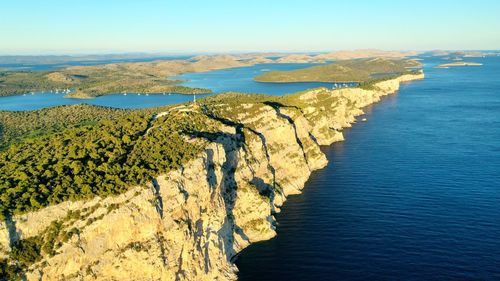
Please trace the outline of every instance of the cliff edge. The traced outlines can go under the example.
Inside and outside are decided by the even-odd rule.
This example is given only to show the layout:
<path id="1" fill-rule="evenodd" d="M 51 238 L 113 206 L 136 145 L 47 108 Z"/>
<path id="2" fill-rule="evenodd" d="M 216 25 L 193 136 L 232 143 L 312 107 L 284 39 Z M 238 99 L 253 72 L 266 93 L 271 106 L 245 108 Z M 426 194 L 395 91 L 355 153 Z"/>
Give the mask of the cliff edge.
<path id="1" fill-rule="evenodd" d="M 201 154 L 178 169 L 152 179 L 147 187 L 137 186 L 118 196 L 62 203 L 33 212 L 13 216 L 0 226 L 0 257 L 9 255 L 13 244 L 17 241 L 56 236 L 63 237 L 49 254 L 44 254 L 40 260 L 30 265 L 23 275 L 29 280 L 236 280 L 237 269 L 233 262 L 235 255 L 252 243 L 276 236 L 274 213 L 279 212 L 288 195 L 300 193 L 312 171 L 323 168 L 328 162 L 319 147 L 343 140 L 342 128 L 351 126 L 363 112 L 362 108 L 379 101 L 381 97 L 398 92 L 401 83 L 425 78 L 421 73 L 402 76 L 375 84 L 371 89 L 351 88 L 332 90 L 324 88 L 314 89 L 284 97 L 280 100 L 254 102 L 249 96 L 239 98 L 236 94 L 221 95 L 216 102 L 199 105 L 183 105 L 170 110 L 175 111 L 200 111 L 215 123 L 217 130 L 189 132 L 188 141 L 206 143 L 205 148 Z M 153 126 L 148 130 L 160 130 L 161 126 Z M 170 112 L 156 116 L 158 121 Z"/>

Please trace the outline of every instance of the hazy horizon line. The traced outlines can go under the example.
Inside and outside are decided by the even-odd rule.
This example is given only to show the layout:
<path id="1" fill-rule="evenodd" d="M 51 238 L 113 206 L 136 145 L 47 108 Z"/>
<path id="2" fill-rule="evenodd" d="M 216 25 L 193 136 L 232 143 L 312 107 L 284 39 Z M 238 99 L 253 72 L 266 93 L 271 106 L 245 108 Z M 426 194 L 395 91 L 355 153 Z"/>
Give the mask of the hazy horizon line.
<path id="1" fill-rule="evenodd" d="M 0 52 L 0 56 L 4 57 L 9 56 L 76 56 L 121 55 L 149 55 L 164 56 L 187 55 L 210 55 L 233 54 L 270 54 L 274 53 L 279 54 L 320 54 L 344 51 L 364 51 L 371 50 L 393 52 L 409 52 L 413 51 L 418 52 L 446 51 L 450 52 L 469 51 L 479 51 L 483 52 L 488 51 L 500 51 L 500 49 L 430 49 L 391 49 L 369 48 L 355 48 L 353 49 L 314 50 L 262 50 L 258 51 L 254 50 L 203 51 L 196 51 L 192 50 L 186 51 L 181 50 L 177 51 L 157 51 L 153 50 L 145 51 L 108 50 L 88 50 L 75 51 L 71 50 L 67 51 L 58 51 L 26 52 L 22 51 L 17 53 L 15 52 Z"/>

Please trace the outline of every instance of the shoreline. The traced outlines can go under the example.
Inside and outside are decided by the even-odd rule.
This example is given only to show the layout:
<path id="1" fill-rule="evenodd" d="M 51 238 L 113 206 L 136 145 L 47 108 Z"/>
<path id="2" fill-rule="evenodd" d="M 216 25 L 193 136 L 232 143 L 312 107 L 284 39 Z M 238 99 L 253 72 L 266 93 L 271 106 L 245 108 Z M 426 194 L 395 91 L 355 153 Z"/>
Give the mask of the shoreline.
<path id="1" fill-rule="evenodd" d="M 480 66 L 484 65 L 482 63 L 472 62 L 467 62 L 459 61 L 457 62 L 441 64 L 435 67 L 437 68 L 441 68 L 446 69 L 452 67 L 458 67 L 475 66 Z"/>
<path id="2" fill-rule="evenodd" d="M 195 92 L 169 92 L 138 92 L 116 93 L 111 93 L 101 94 L 94 96 L 83 93 L 82 94 L 76 93 L 73 96 L 73 93 L 70 93 L 63 96 L 64 98 L 75 99 L 93 99 L 105 96 L 117 95 L 121 95 L 125 96 L 130 95 L 146 95 L 144 96 L 151 95 L 187 95 L 185 96 L 194 95 L 202 95 L 213 94 L 213 91 L 212 91 L 208 89 L 204 89 L 207 91 Z"/>
<path id="3" fill-rule="evenodd" d="M 273 238 L 276 234 L 274 213 L 278 213 L 289 195 L 300 194 L 312 171 L 325 167 L 328 161 L 319 146 L 343 140 L 342 128 L 350 127 L 363 112 L 363 108 L 379 101 L 383 96 L 397 93 L 400 84 L 425 78 L 422 72 L 418 75 L 406 75 L 377 83 L 378 90 L 367 90 L 359 88 L 348 88 L 333 90 L 319 88 L 285 96 L 283 102 L 292 101 L 301 104 L 302 110 L 271 104 L 243 103 L 233 110 L 240 112 L 233 121 L 224 121 L 216 138 L 209 138 L 203 153 L 183 166 L 182 171 L 176 170 L 157 177 L 152 185 L 157 187 L 155 194 L 148 188 L 136 187 L 118 196 L 62 203 L 44 208 L 37 211 L 14 216 L 16 233 L 22 233 L 24 239 L 38 235 L 52 221 L 65 218 L 70 210 L 96 209 L 89 217 L 104 216 L 81 229 L 78 239 L 74 237 L 64 244 L 56 255 L 48 257 L 33 265 L 27 273 L 28 280 L 38 279 L 41 274 L 49 280 L 64 277 L 70 280 L 77 279 L 75 273 L 88 266 L 98 276 L 105 278 L 134 279 L 147 274 L 168 280 L 174 279 L 179 270 L 183 271 L 184 278 L 192 280 L 235 280 L 237 271 L 234 260 L 238 253 L 252 243 Z M 8 248 L 9 235 L 5 226 L 0 226 L 0 243 Z M 143 252 L 126 248 L 131 243 L 138 243 L 149 250 Z M 160 215 L 157 206 L 150 203 L 155 197 L 159 194 L 163 201 Z M 177 110 L 195 110 L 190 106 L 180 105 Z M 255 113 L 243 113 L 242 109 L 256 109 Z M 106 206 L 117 205 L 116 209 L 106 211 Z M 172 262 L 162 265 L 162 258 Z M 238 141 L 243 136 L 244 146 Z M 203 133 L 197 138 L 205 139 Z M 326 111 L 321 108 L 337 109 Z M 154 237 L 162 237 L 161 242 Z M 157 257 L 154 253 L 163 253 Z M 125 227 L 131 231 L 123 231 Z"/>
<path id="4" fill-rule="evenodd" d="M 4 79 L 8 88 L 1 88 L 0 97 L 21 95 L 31 92 L 49 91 L 55 89 L 80 89 L 79 97 L 90 98 L 109 94 L 110 92 L 119 93 L 136 91 L 140 93 L 149 94 L 175 92 L 179 94 L 194 94 L 212 92 L 208 89 L 187 87 L 178 85 L 184 81 L 170 79 L 182 74 L 202 72 L 239 67 L 252 66 L 262 61 L 256 58 L 242 61 L 235 56 L 227 55 L 217 55 L 215 56 L 202 56 L 194 58 L 179 60 L 160 60 L 141 62 L 126 62 L 91 65 L 70 66 L 56 70 L 44 71 L 3 71 L 7 74 Z M 30 82 L 36 85 L 28 89 L 20 88 L 19 81 L 22 77 L 23 83 Z"/>
<path id="5" fill-rule="evenodd" d="M 96 95 L 89 95 L 85 93 L 75 93 L 73 92 L 68 94 L 64 94 L 63 98 L 76 99 L 92 99 L 104 96 L 115 95 L 122 95 L 126 94 L 135 95 L 141 94 L 139 95 L 200 95 L 213 94 L 212 90 L 204 88 L 193 88 L 185 87 L 187 88 L 197 90 L 202 90 L 199 92 L 164 92 L 166 93 L 160 92 L 138 92 L 116 93 L 108 93 Z M 1 96 L 0 95 L 0 99 L 6 97 L 25 96 L 31 93 L 27 92 L 23 93 Z M 52 92 L 46 91 L 38 91 L 34 94 L 57 94 Z M 62 93 L 58 93 L 61 95 L 63 95 Z"/>

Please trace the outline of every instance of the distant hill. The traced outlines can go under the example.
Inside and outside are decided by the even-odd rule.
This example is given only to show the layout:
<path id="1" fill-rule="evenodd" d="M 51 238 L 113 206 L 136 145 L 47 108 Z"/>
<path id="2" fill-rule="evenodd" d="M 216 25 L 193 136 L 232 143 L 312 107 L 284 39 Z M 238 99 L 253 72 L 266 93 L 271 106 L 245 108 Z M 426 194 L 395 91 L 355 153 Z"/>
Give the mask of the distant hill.
<path id="1" fill-rule="evenodd" d="M 361 59 L 378 57 L 383 58 L 403 58 L 417 55 L 419 53 L 415 51 L 388 51 L 373 49 L 363 49 L 361 50 L 348 50 L 338 51 L 322 54 L 315 55 L 303 54 L 292 54 L 283 56 L 278 59 L 277 58 L 277 62 L 284 63 L 292 63 L 323 62 L 327 61 L 340 60 Z"/>

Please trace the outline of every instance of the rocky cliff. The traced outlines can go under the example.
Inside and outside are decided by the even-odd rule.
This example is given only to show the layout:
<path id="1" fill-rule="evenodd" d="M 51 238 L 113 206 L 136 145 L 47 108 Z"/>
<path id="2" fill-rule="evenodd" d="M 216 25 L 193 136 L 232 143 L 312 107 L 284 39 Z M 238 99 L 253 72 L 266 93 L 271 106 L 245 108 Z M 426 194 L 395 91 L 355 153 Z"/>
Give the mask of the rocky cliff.
<path id="1" fill-rule="evenodd" d="M 397 92 L 401 82 L 424 78 L 422 74 L 404 76 L 376 84 L 368 90 L 357 88 L 332 90 L 320 88 L 284 97 L 282 102 L 245 102 L 229 105 L 222 102 L 212 106 L 181 106 L 171 110 L 198 110 L 213 118 L 218 124 L 217 131 L 193 132 L 187 141 L 202 141 L 207 145 L 200 155 L 179 169 L 154 178 L 149 186 L 132 188 L 127 192 L 118 196 L 74 202 L 67 202 L 11 218 L 0 228 L 0 254 L 7 255 L 16 240 L 50 235 L 54 232 L 65 237 L 51 254 L 44 254 L 41 260 L 32 265 L 23 273 L 26 280 L 235 280 L 237 269 L 232 261 L 236 254 L 253 242 L 269 239 L 276 235 L 274 213 L 279 212 L 288 195 L 300 193 L 311 172 L 326 166 L 327 160 L 319 147 L 343 139 L 342 128 L 348 127 L 363 113 L 362 108 L 379 100 L 383 96 Z"/>

